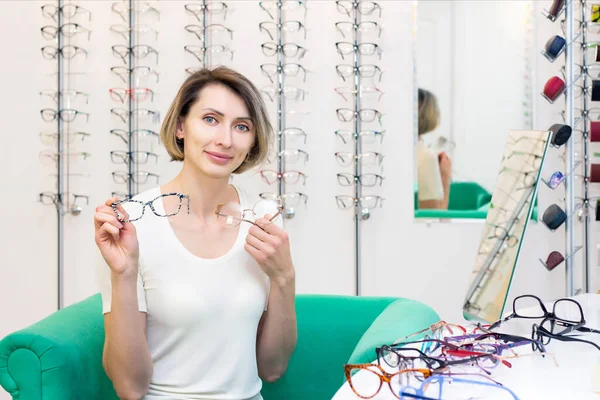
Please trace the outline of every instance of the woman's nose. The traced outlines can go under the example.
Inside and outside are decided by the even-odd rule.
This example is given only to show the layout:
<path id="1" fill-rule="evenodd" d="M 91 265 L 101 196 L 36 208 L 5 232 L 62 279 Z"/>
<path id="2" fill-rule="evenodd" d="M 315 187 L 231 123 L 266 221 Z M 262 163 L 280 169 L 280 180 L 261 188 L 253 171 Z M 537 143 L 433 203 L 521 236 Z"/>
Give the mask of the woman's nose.
<path id="1" fill-rule="evenodd" d="M 224 128 L 219 130 L 216 136 L 215 140 L 216 144 L 220 145 L 224 147 L 230 147 L 232 143 L 232 133 L 230 129 L 228 128 Z"/>

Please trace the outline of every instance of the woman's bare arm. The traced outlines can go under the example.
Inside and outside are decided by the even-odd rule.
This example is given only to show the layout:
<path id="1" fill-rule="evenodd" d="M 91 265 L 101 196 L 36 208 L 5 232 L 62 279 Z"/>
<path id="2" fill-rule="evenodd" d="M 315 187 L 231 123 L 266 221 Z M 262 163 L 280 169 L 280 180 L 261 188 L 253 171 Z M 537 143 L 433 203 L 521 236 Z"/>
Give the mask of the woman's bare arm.
<path id="1" fill-rule="evenodd" d="M 105 341 L 103 355 L 103 366 L 112 383 L 119 398 L 125 400 L 138 400 L 144 397 L 147 393 L 153 372 L 153 366 L 147 340 L 147 327 L 146 312 L 139 312 L 137 296 L 137 277 L 111 276 L 112 290 L 111 311 L 105 314 L 104 320 L 105 324 Z"/>

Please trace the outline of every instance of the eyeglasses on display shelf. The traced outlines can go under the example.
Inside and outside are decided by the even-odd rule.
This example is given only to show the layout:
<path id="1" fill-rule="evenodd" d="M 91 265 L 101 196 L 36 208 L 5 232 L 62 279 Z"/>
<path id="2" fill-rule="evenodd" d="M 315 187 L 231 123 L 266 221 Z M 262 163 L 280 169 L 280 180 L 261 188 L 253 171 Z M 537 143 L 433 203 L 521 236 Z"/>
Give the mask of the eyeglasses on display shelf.
<path id="1" fill-rule="evenodd" d="M 265 20 L 258 22 L 258 31 L 264 41 L 261 45 L 262 54 L 269 59 L 259 65 L 261 73 L 270 83 L 261 87 L 261 92 L 267 102 L 276 105 L 277 121 L 277 140 L 275 154 L 268 157 L 268 162 L 277 164 L 271 170 L 260 170 L 261 179 L 269 185 L 277 185 L 277 193 L 262 193 L 261 196 L 269 196 L 281 202 L 284 208 L 283 217 L 290 220 L 297 212 L 296 204 L 301 200 L 307 205 L 308 195 L 299 192 L 287 193 L 287 186 L 302 184 L 306 185 L 306 174 L 301 171 L 289 169 L 290 165 L 302 161 L 305 166 L 309 159 L 309 154 L 304 150 L 295 146 L 307 143 L 308 134 L 294 117 L 304 113 L 296 108 L 302 106 L 310 95 L 302 86 L 307 80 L 307 70 L 302 63 L 307 52 L 307 48 L 303 45 L 307 38 L 307 30 L 305 22 L 307 10 L 305 1 L 288 0 L 284 1 L 260 1 L 258 5 Z"/>
<path id="2" fill-rule="evenodd" d="M 185 31 L 190 34 L 188 37 L 193 40 L 193 44 L 184 45 L 184 51 L 194 57 L 197 61 L 199 66 L 185 68 L 185 71 L 190 75 L 204 67 L 209 67 L 219 65 L 223 65 L 228 61 L 233 61 L 234 53 L 230 46 L 233 40 L 234 30 L 226 25 L 227 14 L 234 10 L 225 2 L 215 1 L 204 1 L 185 4 L 184 7 L 186 14 L 190 16 L 190 23 L 184 26 Z"/>
<path id="3" fill-rule="evenodd" d="M 124 146 L 110 151 L 111 162 L 120 165 L 126 165 L 127 171 L 112 172 L 113 182 L 127 184 L 123 198 L 131 198 L 137 194 L 140 185 L 147 183 L 149 178 L 155 178 L 158 183 L 158 175 L 148 171 L 139 171 L 139 165 L 157 164 L 158 156 L 152 149 L 159 136 L 154 125 L 160 123 L 160 115 L 158 111 L 151 109 L 158 95 L 153 85 L 159 84 L 160 74 L 156 69 L 159 63 L 159 53 L 156 46 L 160 35 L 158 27 L 161 15 L 158 2 L 153 1 L 139 2 L 122 1 L 112 3 L 111 8 L 112 14 L 119 17 L 107 27 L 115 41 L 111 48 L 112 54 L 118 65 L 110 66 L 111 76 L 115 78 L 115 83 L 108 88 L 108 98 L 115 104 L 110 110 L 111 115 L 116 117 L 115 121 L 121 121 L 125 126 L 114 127 L 109 134 Z"/>
<path id="4" fill-rule="evenodd" d="M 44 43 L 40 49 L 42 58 L 54 70 L 47 75 L 52 79 L 51 83 L 39 92 L 42 102 L 40 114 L 45 126 L 39 134 L 40 141 L 47 148 L 39 153 L 42 168 L 54 171 L 49 175 L 55 177 L 54 192 L 41 192 L 39 198 L 41 204 L 54 205 L 57 213 L 57 286 L 57 299 L 58 309 L 63 308 L 64 220 L 65 215 L 78 216 L 89 203 L 88 195 L 70 193 L 80 191 L 70 180 L 71 176 L 84 175 L 77 168 L 86 165 L 80 161 L 88 159 L 90 154 L 82 149 L 90 141 L 85 139 L 92 135 L 84 126 L 90 119 L 90 114 L 87 110 L 90 96 L 78 78 L 87 74 L 81 71 L 86 65 L 90 50 L 89 42 L 92 35 L 89 22 L 93 19 L 90 10 L 75 3 L 60 0 L 41 5 L 40 10 L 44 21 L 39 31 Z"/>

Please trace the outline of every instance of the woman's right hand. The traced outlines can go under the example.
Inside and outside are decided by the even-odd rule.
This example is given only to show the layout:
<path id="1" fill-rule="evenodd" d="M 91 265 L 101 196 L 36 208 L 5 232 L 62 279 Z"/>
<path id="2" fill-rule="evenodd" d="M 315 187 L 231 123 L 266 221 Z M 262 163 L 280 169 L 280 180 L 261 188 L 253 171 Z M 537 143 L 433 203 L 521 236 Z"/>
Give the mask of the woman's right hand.
<path id="1" fill-rule="evenodd" d="M 95 241 L 103 257 L 109 266 L 113 274 L 120 275 L 137 276 L 139 255 L 139 246 L 135 226 L 130 222 L 122 222 L 118 220 L 111 206 L 119 198 L 115 197 L 107 200 L 104 204 L 97 207 L 94 217 L 95 235 Z M 127 220 L 128 215 L 122 207 L 118 205 L 118 210 Z"/>
<path id="2" fill-rule="evenodd" d="M 441 175 L 443 181 L 448 181 L 449 183 L 452 173 L 452 164 L 451 160 L 447 154 L 448 153 L 442 152 L 438 155 L 438 159 L 440 170 Z"/>

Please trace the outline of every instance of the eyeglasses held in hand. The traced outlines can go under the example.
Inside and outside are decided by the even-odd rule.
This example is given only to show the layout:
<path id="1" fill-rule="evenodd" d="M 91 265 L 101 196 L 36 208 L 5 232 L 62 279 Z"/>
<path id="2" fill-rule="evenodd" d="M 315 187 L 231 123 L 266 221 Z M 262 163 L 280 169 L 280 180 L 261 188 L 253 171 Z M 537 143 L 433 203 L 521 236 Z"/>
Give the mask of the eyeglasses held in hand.
<path id="1" fill-rule="evenodd" d="M 173 192 L 162 194 L 152 200 L 145 202 L 139 200 L 127 199 L 119 200 L 111 204 L 113 210 L 118 220 L 122 222 L 133 222 L 142 218 L 146 207 L 149 207 L 156 216 L 161 217 L 169 217 L 177 215 L 180 211 L 184 199 L 187 199 L 187 213 L 190 214 L 189 196 L 184 194 Z M 164 208 L 164 202 L 165 198 L 168 201 L 173 201 L 178 200 L 177 210 L 172 213 L 167 213 Z M 153 203 L 159 199 L 163 202 L 161 211 L 157 211 Z"/>
<path id="2" fill-rule="evenodd" d="M 274 222 L 279 216 L 284 209 L 281 204 L 274 200 L 267 200 L 263 199 L 258 201 L 251 209 L 243 209 L 239 203 L 230 203 L 218 205 L 215 214 L 217 215 L 217 219 L 226 226 L 233 227 L 239 226 L 243 222 L 247 222 L 258 226 L 255 222 L 257 218 L 264 218 L 269 214 L 269 218 L 266 223 L 269 224 Z"/>

